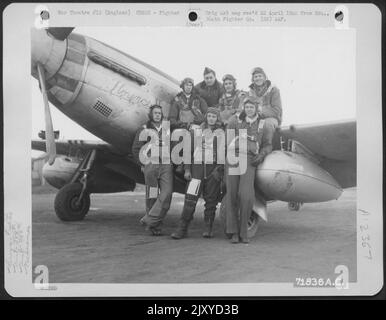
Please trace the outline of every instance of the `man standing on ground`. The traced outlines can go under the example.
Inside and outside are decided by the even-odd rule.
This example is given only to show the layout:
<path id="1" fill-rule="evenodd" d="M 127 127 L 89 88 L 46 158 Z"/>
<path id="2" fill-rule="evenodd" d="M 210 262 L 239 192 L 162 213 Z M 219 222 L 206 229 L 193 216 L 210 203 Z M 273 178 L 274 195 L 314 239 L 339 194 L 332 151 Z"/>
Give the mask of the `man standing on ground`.
<path id="1" fill-rule="evenodd" d="M 141 224 L 145 225 L 147 230 L 151 232 L 151 234 L 156 236 L 161 235 L 161 226 L 164 218 L 170 207 L 173 189 L 173 168 L 170 162 L 170 155 L 164 159 L 165 156 L 162 151 L 162 147 L 166 142 L 162 140 L 162 120 L 163 118 L 162 107 L 158 105 L 151 105 L 149 113 L 149 121 L 137 131 L 135 139 L 132 148 L 132 153 L 137 162 L 141 165 L 142 170 L 144 174 L 146 189 L 146 214 L 141 220 Z M 143 158 L 147 157 L 150 161 L 145 164 L 141 161 L 141 152 Z M 152 147 L 158 148 L 158 153 L 152 155 Z M 148 139 L 144 141 L 140 140 L 141 133 Z M 152 146 L 151 138 L 155 138 Z M 142 131 L 149 130 L 146 132 Z"/>
<path id="2" fill-rule="evenodd" d="M 213 238 L 213 224 L 215 217 L 215 213 L 218 202 L 221 201 L 221 185 L 224 169 L 224 164 L 218 163 L 217 147 L 221 142 L 215 134 L 217 129 L 223 130 L 223 128 L 217 108 L 208 108 L 205 121 L 200 126 L 202 138 L 202 142 L 193 153 L 193 158 L 201 159 L 201 163 L 194 163 L 192 158 L 192 164 L 185 164 L 185 179 L 188 180 L 187 190 L 185 197 L 184 204 L 178 228 L 171 236 L 174 239 L 181 239 L 187 236 L 188 227 L 193 217 L 198 199 L 202 193 L 205 203 L 204 215 L 205 229 L 202 237 L 209 238 Z M 194 140 L 195 131 L 191 130 L 192 140 Z M 210 156 L 206 157 L 207 153 Z"/>

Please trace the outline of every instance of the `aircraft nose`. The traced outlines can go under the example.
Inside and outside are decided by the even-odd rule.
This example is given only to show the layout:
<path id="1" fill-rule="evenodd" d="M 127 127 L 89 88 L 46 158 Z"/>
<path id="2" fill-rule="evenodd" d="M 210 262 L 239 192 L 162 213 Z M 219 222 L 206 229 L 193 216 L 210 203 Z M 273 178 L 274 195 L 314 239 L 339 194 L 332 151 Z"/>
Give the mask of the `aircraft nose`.
<path id="1" fill-rule="evenodd" d="M 48 79 L 57 72 L 61 65 L 65 57 L 67 45 L 67 41 L 65 40 L 62 41 L 54 38 L 53 36 L 49 35 L 45 29 L 38 29 L 31 29 L 31 74 L 38 80 L 37 65 L 39 62 L 43 67 L 45 71 L 46 75 L 46 79 Z"/>

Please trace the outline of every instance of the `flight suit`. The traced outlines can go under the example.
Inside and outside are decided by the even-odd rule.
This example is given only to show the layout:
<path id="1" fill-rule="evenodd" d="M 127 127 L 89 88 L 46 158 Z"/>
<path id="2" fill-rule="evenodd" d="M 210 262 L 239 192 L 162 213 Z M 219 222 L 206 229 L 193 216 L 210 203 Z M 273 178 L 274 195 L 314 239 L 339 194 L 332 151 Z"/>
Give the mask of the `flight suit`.
<path id="1" fill-rule="evenodd" d="M 191 164 L 191 170 L 192 180 L 188 183 L 187 192 L 185 195 L 184 207 L 181 215 L 181 219 L 188 223 L 193 219 L 193 214 L 194 214 L 197 202 L 202 193 L 205 202 L 204 217 L 205 224 L 213 224 L 213 223 L 218 202 L 221 201 L 221 186 L 222 166 L 215 164 Z M 195 180 L 199 180 L 199 187 L 189 193 L 189 185 L 193 183 Z"/>
<path id="2" fill-rule="evenodd" d="M 272 139 L 263 119 L 257 119 L 251 123 L 236 118 L 228 124 L 228 129 L 235 129 L 237 138 L 240 129 L 247 129 L 247 168 L 245 173 L 229 175 L 229 169 L 237 166 L 227 163 L 226 174 L 226 193 L 225 197 L 226 205 L 226 232 L 230 234 L 239 234 L 240 238 L 247 239 L 248 221 L 253 208 L 255 196 L 254 183 L 256 168 L 254 161 L 257 156 L 263 157 L 267 154 L 272 151 Z M 238 147 L 235 143 L 236 155 L 240 154 L 239 153 Z M 228 153 L 231 144 L 227 142 L 228 148 Z"/>
<path id="3" fill-rule="evenodd" d="M 270 130 L 272 135 L 281 124 L 282 120 L 282 105 L 281 101 L 280 92 L 278 88 L 272 84 L 270 80 L 266 80 L 263 86 L 259 88 L 253 83 L 248 87 L 250 88 L 249 95 L 255 98 L 262 110 L 262 116 L 266 121 L 267 130 Z"/>
<path id="4" fill-rule="evenodd" d="M 132 146 L 132 153 L 137 162 L 143 167 L 146 189 L 146 215 L 141 219 L 141 223 L 145 224 L 153 234 L 159 233 L 160 228 L 163 220 L 169 210 L 172 197 L 174 176 L 172 164 L 168 163 L 167 159 L 163 159 L 162 147 L 164 143 L 162 140 L 162 129 L 158 131 L 150 121 L 148 123 L 138 130 Z M 139 154 L 142 148 L 150 139 L 147 141 L 140 141 L 139 136 L 144 129 L 155 130 L 158 136 L 157 144 L 160 149 L 157 160 L 152 158 L 150 162 L 144 165 L 139 161 Z M 150 150 L 148 150 L 148 155 L 150 155 Z M 145 150 L 141 152 L 147 152 Z"/>
<path id="5" fill-rule="evenodd" d="M 204 120 L 204 116 L 206 112 L 208 107 L 204 99 L 193 93 L 188 97 L 181 91 L 175 98 L 172 104 L 169 112 L 169 116 L 170 126 L 172 130 L 179 128 L 189 129 L 189 126 L 192 124 L 200 125 Z"/>
<path id="6" fill-rule="evenodd" d="M 232 94 L 224 93 L 223 94 L 220 99 L 219 102 L 220 117 L 222 122 L 225 124 L 227 124 L 232 116 L 238 112 L 241 111 L 243 98 L 248 94 L 239 90 L 235 90 Z"/>
<path id="7" fill-rule="evenodd" d="M 188 97 L 183 93 L 185 92 L 180 92 L 175 98 L 169 112 L 169 118 L 171 130 L 183 128 L 189 130 L 192 124 L 196 125 L 200 125 L 204 121 L 205 117 L 204 116 L 208 108 L 206 102 L 202 98 L 197 95 L 193 93 Z M 180 173 L 183 171 L 183 165 L 177 165 L 176 171 Z M 172 147 L 181 141 L 183 141 L 181 137 L 180 141 L 174 142 Z M 181 158 L 183 155 L 183 150 L 180 153 Z"/>
<path id="8" fill-rule="evenodd" d="M 172 238 L 179 239 L 185 237 L 190 223 L 193 218 L 197 202 L 202 193 L 205 202 L 204 217 L 204 221 L 208 231 L 203 234 L 204 237 L 212 237 L 212 230 L 217 204 L 221 201 L 222 195 L 222 180 L 224 172 L 224 164 L 217 164 L 217 139 L 207 142 L 203 139 L 202 149 L 196 149 L 192 155 L 197 157 L 197 152 L 201 153 L 199 159 L 201 158 L 203 162 L 198 164 L 193 163 L 189 165 L 185 164 L 185 170 L 190 170 L 191 174 L 191 179 L 187 185 L 184 203 L 179 225 L 177 232 L 172 234 Z M 211 147 L 213 154 L 213 163 L 205 163 L 205 150 Z M 207 127 L 205 122 L 199 127 L 203 130 Z M 212 129 L 213 131 L 223 126 L 218 126 Z M 194 132 L 192 129 L 191 134 L 194 138 Z M 193 156 L 192 162 L 195 160 Z"/>
<path id="9" fill-rule="evenodd" d="M 172 164 L 147 164 L 144 168 L 144 173 L 146 188 L 146 215 L 140 220 L 151 228 L 157 228 L 159 229 L 170 207 L 173 190 L 173 178 L 174 180 Z"/>

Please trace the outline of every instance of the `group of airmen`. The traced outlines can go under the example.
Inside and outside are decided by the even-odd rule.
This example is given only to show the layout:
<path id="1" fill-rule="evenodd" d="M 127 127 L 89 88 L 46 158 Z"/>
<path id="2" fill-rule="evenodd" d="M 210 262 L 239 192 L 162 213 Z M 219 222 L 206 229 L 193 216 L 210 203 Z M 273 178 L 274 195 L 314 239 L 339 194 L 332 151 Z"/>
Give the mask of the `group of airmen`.
<path id="1" fill-rule="evenodd" d="M 237 90 L 236 79 L 229 73 L 222 78 L 222 83 L 216 79 L 215 71 L 206 67 L 203 74 L 204 80 L 195 86 L 192 78 L 185 78 L 180 85 L 182 90 L 172 102 L 168 117 L 171 131 L 183 128 L 192 132 L 197 128 L 215 130 L 219 128 L 234 129 L 237 135 L 240 129 L 247 129 L 247 170 L 239 174 L 228 174 L 233 165 L 218 163 L 215 152 L 211 163 L 188 164 L 184 163 L 178 167 L 187 182 L 184 204 L 177 229 L 170 235 L 174 239 L 181 239 L 187 236 L 188 228 L 193 217 L 198 199 L 202 195 L 205 202 L 204 216 L 205 230 L 202 237 L 209 238 L 213 237 L 213 225 L 217 206 L 220 201 L 225 201 L 226 219 L 226 233 L 230 234 L 232 243 L 248 243 L 247 229 L 255 198 L 254 183 L 256 168 L 272 150 L 272 141 L 275 130 L 281 124 L 282 112 L 280 93 L 267 77 L 263 69 L 258 66 L 251 71 L 252 81 L 248 91 Z M 158 105 L 151 105 L 149 112 L 149 121 L 138 130 L 132 148 L 133 156 L 140 165 L 144 174 L 146 189 L 146 214 L 140 221 L 151 235 L 161 235 L 162 223 L 170 207 L 173 190 L 173 164 L 164 162 L 143 164 L 140 160 L 140 151 L 146 142 L 140 139 L 141 130 L 153 130 L 162 139 L 162 122 L 164 118 L 162 107 Z"/>

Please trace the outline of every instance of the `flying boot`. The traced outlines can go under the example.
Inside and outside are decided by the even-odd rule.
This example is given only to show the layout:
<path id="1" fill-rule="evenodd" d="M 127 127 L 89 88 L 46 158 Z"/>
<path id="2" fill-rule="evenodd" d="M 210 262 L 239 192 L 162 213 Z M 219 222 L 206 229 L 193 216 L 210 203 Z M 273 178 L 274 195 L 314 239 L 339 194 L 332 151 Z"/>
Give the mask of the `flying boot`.
<path id="1" fill-rule="evenodd" d="M 171 235 L 172 238 L 178 240 L 187 237 L 187 234 L 189 222 L 183 219 L 181 219 L 178 226 L 177 230 L 173 233 Z"/>
<path id="2" fill-rule="evenodd" d="M 213 236 L 213 231 L 214 215 L 206 215 L 204 216 L 205 230 L 202 236 L 205 238 L 212 238 Z"/>

